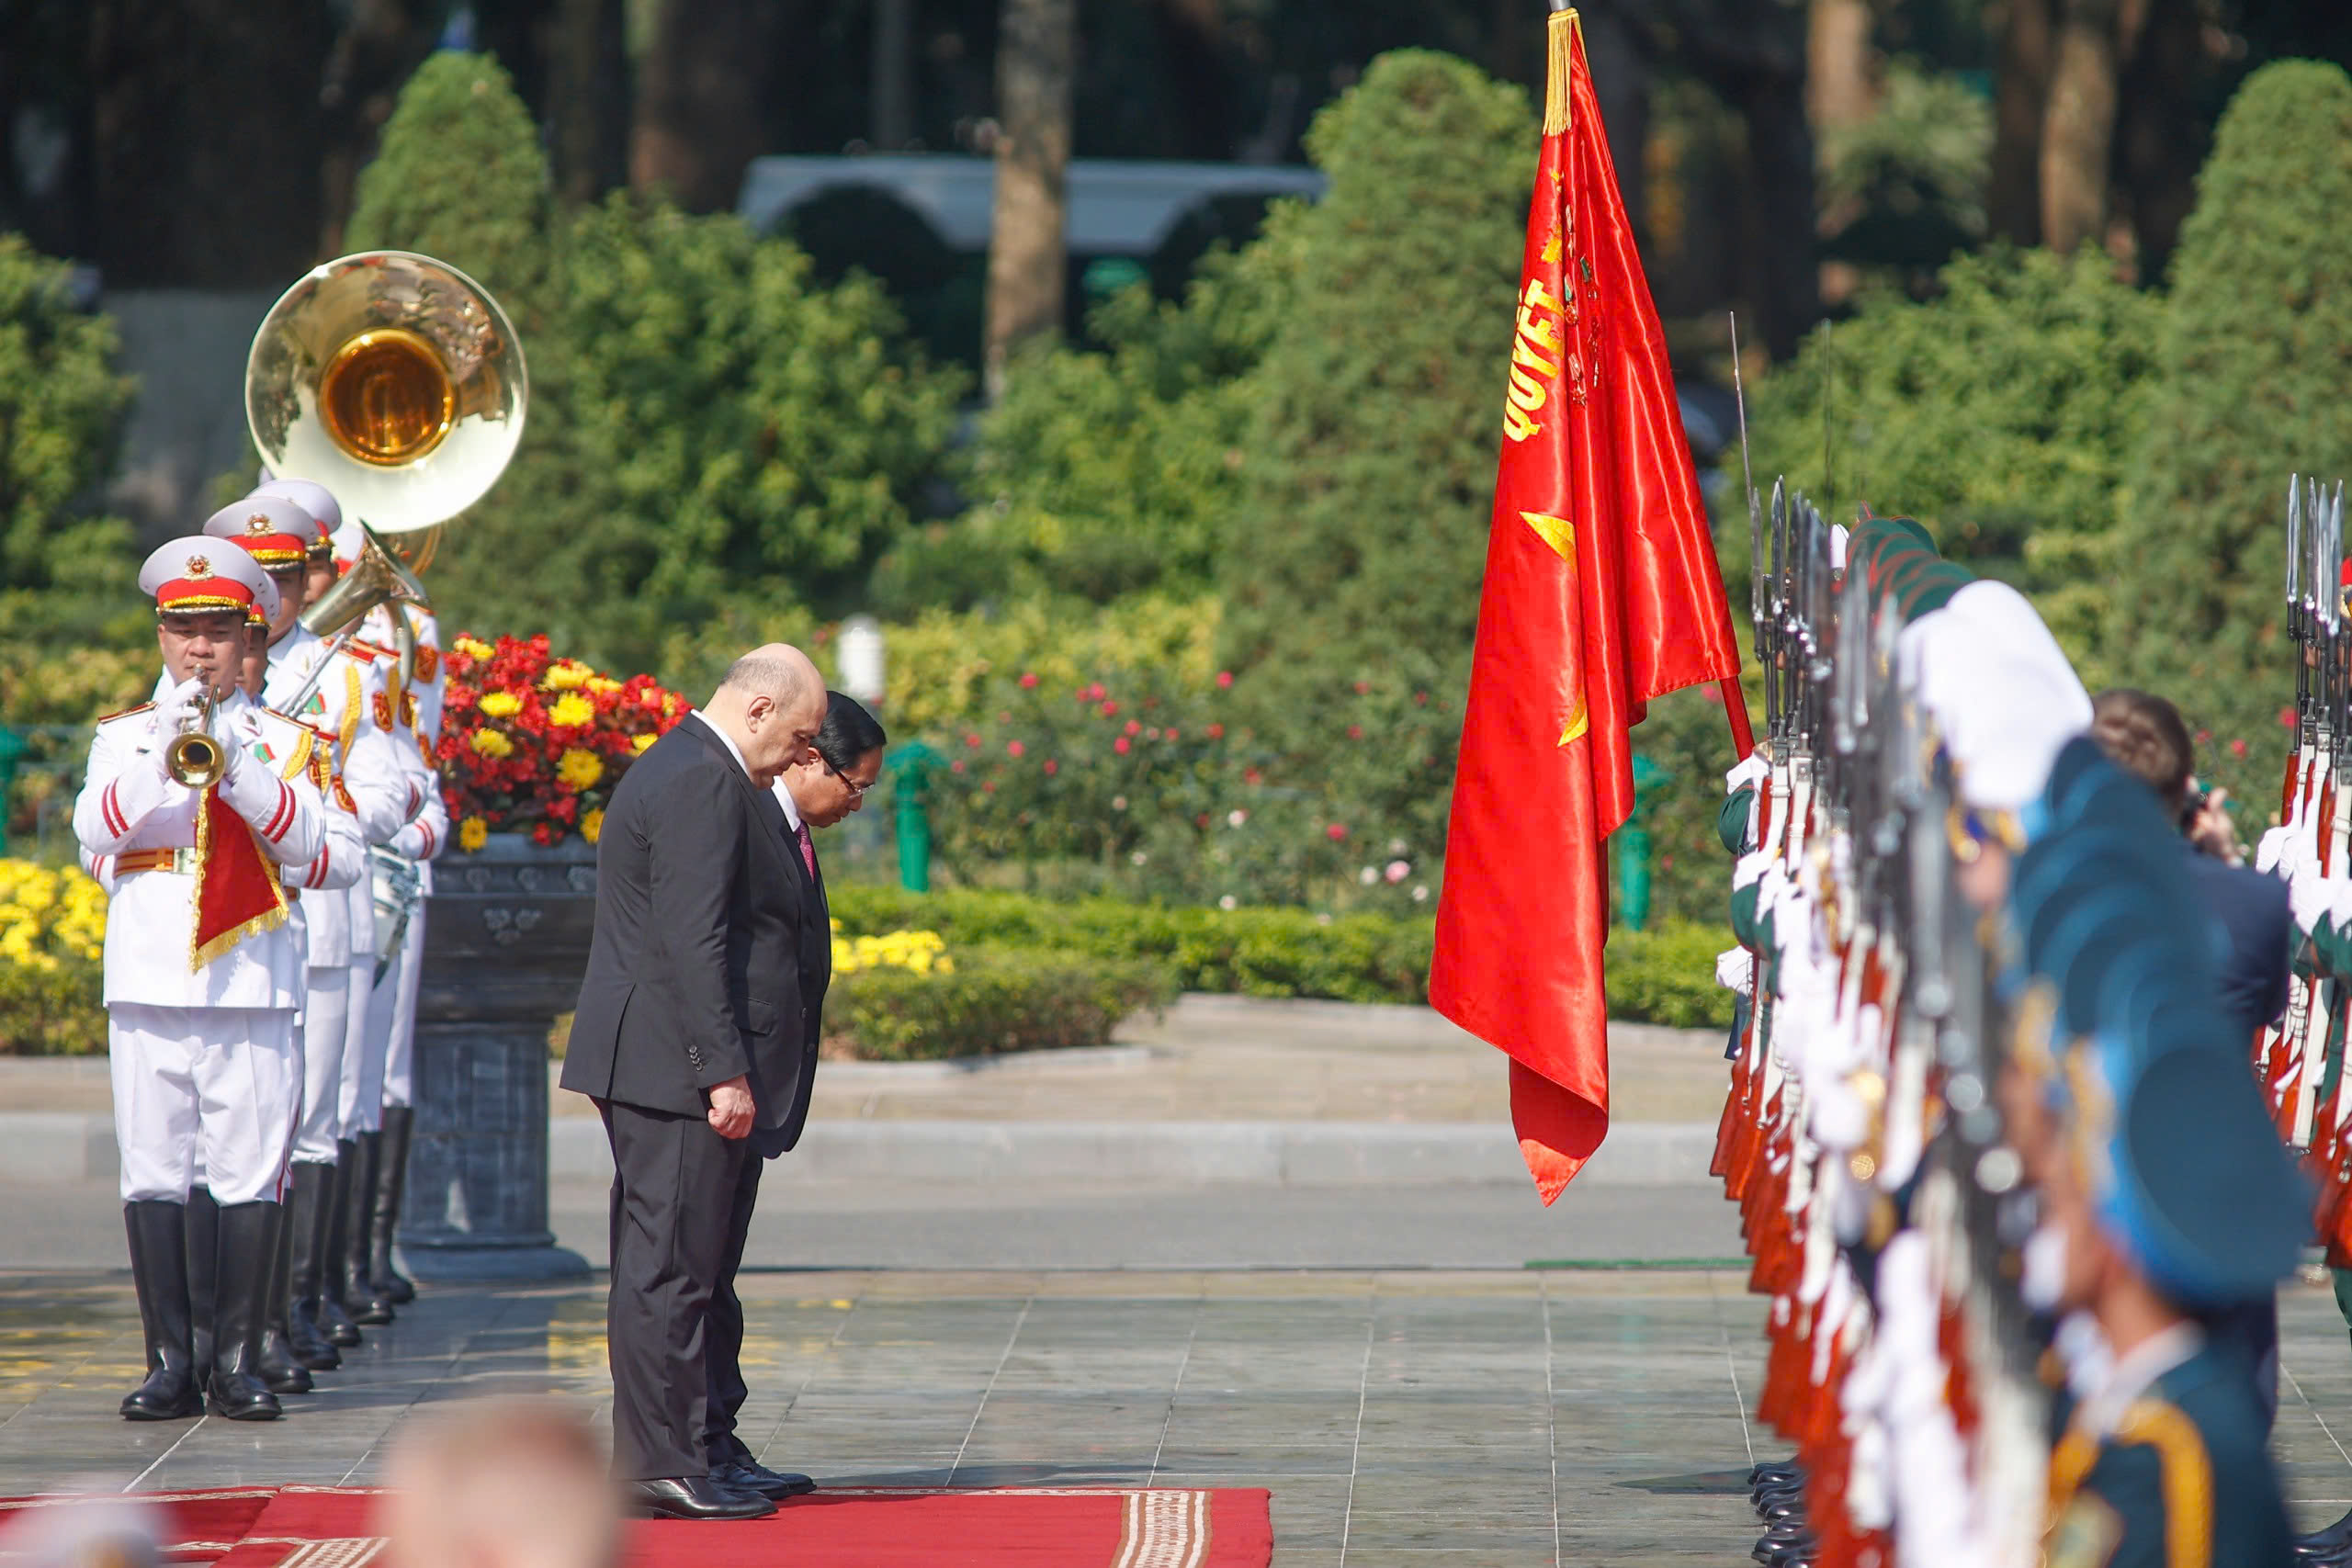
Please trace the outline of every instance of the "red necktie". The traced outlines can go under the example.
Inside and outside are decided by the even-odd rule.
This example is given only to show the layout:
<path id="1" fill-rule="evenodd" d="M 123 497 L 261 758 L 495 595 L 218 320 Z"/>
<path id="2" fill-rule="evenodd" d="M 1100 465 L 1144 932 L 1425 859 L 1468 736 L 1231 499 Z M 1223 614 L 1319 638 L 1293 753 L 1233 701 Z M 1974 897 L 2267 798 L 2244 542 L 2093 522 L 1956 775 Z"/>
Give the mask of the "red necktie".
<path id="1" fill-rule="evenodd" d="M 812 839 L 804 820 L 796 825 L 797 836 L 804 863 L 813 885 L 817 875 L 816 865 Z"/>

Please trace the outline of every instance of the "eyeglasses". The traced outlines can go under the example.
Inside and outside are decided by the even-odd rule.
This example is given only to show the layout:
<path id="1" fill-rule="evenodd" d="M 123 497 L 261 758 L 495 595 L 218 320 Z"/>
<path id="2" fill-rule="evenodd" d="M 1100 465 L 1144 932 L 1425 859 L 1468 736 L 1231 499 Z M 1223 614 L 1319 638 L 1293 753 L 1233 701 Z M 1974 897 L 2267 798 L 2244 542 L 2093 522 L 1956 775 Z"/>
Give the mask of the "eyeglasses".
<path id="1" fill-rule="evenodd" d="M 853 780 L 820 752 L 819 759 L 825 771 L 840 781 L 850 793 L 853 798 L 861 798 L 873 785 L 869 784 L 860 784 Z"/>

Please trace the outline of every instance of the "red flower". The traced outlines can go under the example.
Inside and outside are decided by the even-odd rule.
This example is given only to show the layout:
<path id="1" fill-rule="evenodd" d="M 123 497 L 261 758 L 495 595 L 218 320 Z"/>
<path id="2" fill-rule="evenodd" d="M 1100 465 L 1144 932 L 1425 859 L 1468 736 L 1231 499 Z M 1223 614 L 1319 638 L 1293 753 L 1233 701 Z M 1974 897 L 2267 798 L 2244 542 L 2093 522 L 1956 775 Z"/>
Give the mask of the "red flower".
<path id="1" fill-rule="evenodd" d="M 1253 785 L 1263 784 L 1263 777 L 1261 771 L 1255 767 L 1251 767 L 1245 770 L 1245 783 Z"/>
<path id="2" fill-rule="evenodd" d="M 2209 744 L 2212 739 L 2211 732 L 2208 729 L 2201 728 L 2195 732 L 2194 739 L 2196 744 L 2200 745 Z"/>
<path id="3" fill-rule="evenodd" d="M 983 782 L 982 788 L 984 792 L 993 794 L 997 788 L 996 780 L 990 779 Z"/>
<path id="4" fill-rule="evenodd" d="M 1229 689 L 1233 683 L 1234 678 L 1233 673 L 1229 671 L 1219 671 L 1216 676 L 1216 684 L 1220 689 Z"/>
<path id="5" fill-rule="evenodd" d="M 1351 724 L 1347 730 L 1347 737 L 1351 740 L 1361 740 L 1363 737 L 1363 726 Z"/>
<path id="6" fill-rule="evenodd" d="M 2248 750 L 2247 742 L 2242 739 L 2233 739 L 2230 743 L 2230 749 L 2233 756 L 2242 759 L 2246 755 Z"/>
<path id="7" fill-rule="evenodd" d="M 951 763 L 951 773 L 960 774 L 966 771 L 966 765 L 962 759 L 957 759 Z"/>
<path id="8" fill-rule="evenodd" d="M 1171 727 L 1164 732 L 1164 739 L 1171 742 L 1177 741 L 1180 738 L 1178 730 Z"/>
<path id="9" fill-rule="evenodd" d="M 1126 754 L 1130 750 L 1130 742 L 1128 738 L 1123 735 L 1115 739 L 1114 742 L 1114 750 L 1120 754 Z"/>
<path id="10" fill-rule="evenodd" d="M 1023 689 L 1034 689 L 1039 682 L 1039 679 L 1035 672 L 1024 672 L 1019 678 L 1018 684 Z"/>
<path id="11" fill-rule="evenodd" d="M 1196 816 L 1195 820 L 1196 829 L 1206 829 L 1209 826 L 1211 818 L 1208 814 L 1204 813 Z"/>
<path id="12" fill-rule="evenodd" d="M 1358 695 L 1368 695 L 1372 688 L 1369 682 L 1360 680 L 1354 683 L 1354 690 Z"/>
<path id="13" fill-rule="evenodd" d="M 1046 776 L 1052 776 L 1057 773 L 1058 768 L 1057 761 L 1054 759 L 1046 759 L 1043 764 L 1043 770 Z"/>
<path id="14" fill-rule="evenodd" d="M 1101 703 L 1099 711 L 1103 717 L 1111 717 L 1115 716 L 1118 711 L 1118 703 L 1107 700 Z"/>
<path id="15" fill-rule="evenodd" d="M 2278 721 L 2282 728 L 2294 728 L 2298 722 L 2298 716 L 2293 706 L 2282 706 L 2278 714 Z"/>
<path id="16" fill-rule="evenodd" d="M 1427 691 L 1417 691 L 1414 694 L 1414 700 L 1417 705 L 1426 706 L 1429 699 Z"/>
<path id="17" fill-rule="evenodd" d="M 1225 732 L 1224 728 L 1221 723 L 1212 723 L 1206 727 L 1205 732 L 1210 740 L 1222 739 Z"/>
<path id="18" fill-rule="evenodd" d="M 1023 743 L 1017 739 L 1007 742 L 1006 750 L 1008 755 L 1016 759 L 1022 757 L 1024 753 L 1025 749 Z"/>
<path id="19" fill-rule="evenodd" d="M 981 737 L 977 733 L 967 733 L 965 737 L 965 742 L 969 749 L 978 749 L 982 743 Z"/>
<path id="20" fill-rule="evenodd" d="M 1125 735 L 1131 737 L 1140 733 L 1142 727 L 1138 721 L 1130 719 L 1125 727 Z"/>
<path id="21" fill-rule="evenodd" d="M 1327 837 L 1334 842 L 1343 841 L 1348 836 L 1349 829 L 1342 824 L 1335 822 L 1329 825 L 1325 829 Z"/>

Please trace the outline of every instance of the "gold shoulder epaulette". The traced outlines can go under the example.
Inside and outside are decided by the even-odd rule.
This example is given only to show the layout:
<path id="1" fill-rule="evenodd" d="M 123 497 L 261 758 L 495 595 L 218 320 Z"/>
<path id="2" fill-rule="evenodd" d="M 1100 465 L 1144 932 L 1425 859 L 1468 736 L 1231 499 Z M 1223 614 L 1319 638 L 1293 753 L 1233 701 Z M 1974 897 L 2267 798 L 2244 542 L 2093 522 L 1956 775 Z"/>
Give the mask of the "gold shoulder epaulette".
<path id="1" fill-rule="evenodd" d="M 148 712 L 153 709 L 155 705 L 152 700 L 100 717 L 94 722 L 101 726 L 119 719 Z"/>

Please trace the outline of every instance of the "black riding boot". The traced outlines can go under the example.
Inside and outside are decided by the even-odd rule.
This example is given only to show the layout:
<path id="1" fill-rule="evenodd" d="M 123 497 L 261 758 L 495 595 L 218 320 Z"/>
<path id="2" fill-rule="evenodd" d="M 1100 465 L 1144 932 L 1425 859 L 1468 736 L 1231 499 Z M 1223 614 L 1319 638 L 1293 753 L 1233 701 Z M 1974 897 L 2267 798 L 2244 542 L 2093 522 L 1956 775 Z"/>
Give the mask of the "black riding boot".
<path id="1" fill-rule="evenodd" d="M 187 1288 L 190 1312 L 193 1366 L 202 1369 L 210 1365 L 213 1350 L 213 1324 L 218 1245 L 218 1206 L 207 1186 L 192 1187 L 185 1209 Z"/>
<path id="2" fill-rule="evenodd" d="M 357 1156 L 351 1180 L 345 1251 L 343 1259 L 345 1305 L 356 1324 L 379 1326 L 394 1321 L 393 1303 L 371 1282 L 371 1235 L 382 1143 L 381 1134 L 362 1132 L 356 1141 Z"/>
<path id="3" fill-rule="evenodd" d="M 333 1186 L 329 1194 L 326 1244 L 322 1256 L 322 1271 L 318 1313 L 319 1326 L 334 1346 L 347 1348 L 361 1344 L 361 1334 L 346 1305 L 345 1279 L 350 1196 L 358 1161 L 358 1145 L 351 1140 L 338 1140 Z"/>
<path id="4" fill-rule="evenodd" d="M 375 1190 L 367 1276 L 379 1293 L 396 1304 L 405 1304 L 415 1298 L 413 1283 L 393 1267 L 390 1251 L 403 1201 L 409 1145 L 413 1124 L 413 1109 L 406 1106 L 387 1106 L 383 1111 L 383 1125 Z"/>
<path id="5" fill-rule="evenodd" d="M 263 1323 L 258 1373 L 274 1394 L 308 1393 L 314 1389 L 311 1373 L 291 1348 L 289 1308 L 291 1254 L 290 1216 L 283 1202 L 267 1205 L 272 1211 L 266 1280 L 263 1300 Z"/>
<path id="6" fill-rule="evenodd" d="M 290 1241 L 288 1330 L 293 1353 L 305 1368 L 317 1372 L 340 1367 L 341 1354 L 324 1334 L 319 1318 L 334 1168 L 322 1162 L 297 1161 L 290 1168 L 289 1202 L 285 1222 Z"/>
<path id="7" fill-rule="evenodd" d="M 200 1404 L 192 1349 L 187 1258 L 185 1204 L 161 1200 L 140 1200 L 124 1204 L 126 1228 L 144 1337 L 148 1374 L 139 1388 L 122 1401 L 119 1414 L 130 1420 L 180 1419 L 198 1414 Z"/>
<path id="8" fill-rule="evenodd" d="M 258 1374 L 266 1299 L 272 1283 L 272 1247 L 279 1205 L 269 1201 L 222 1206 L 219 1212 L 220 1246 L 216 1281 L 214 1351 L 208 1388 L 210 1412 L 233 1420 L 273 1420 L 283 1413 L 277 1400 Z"/>

